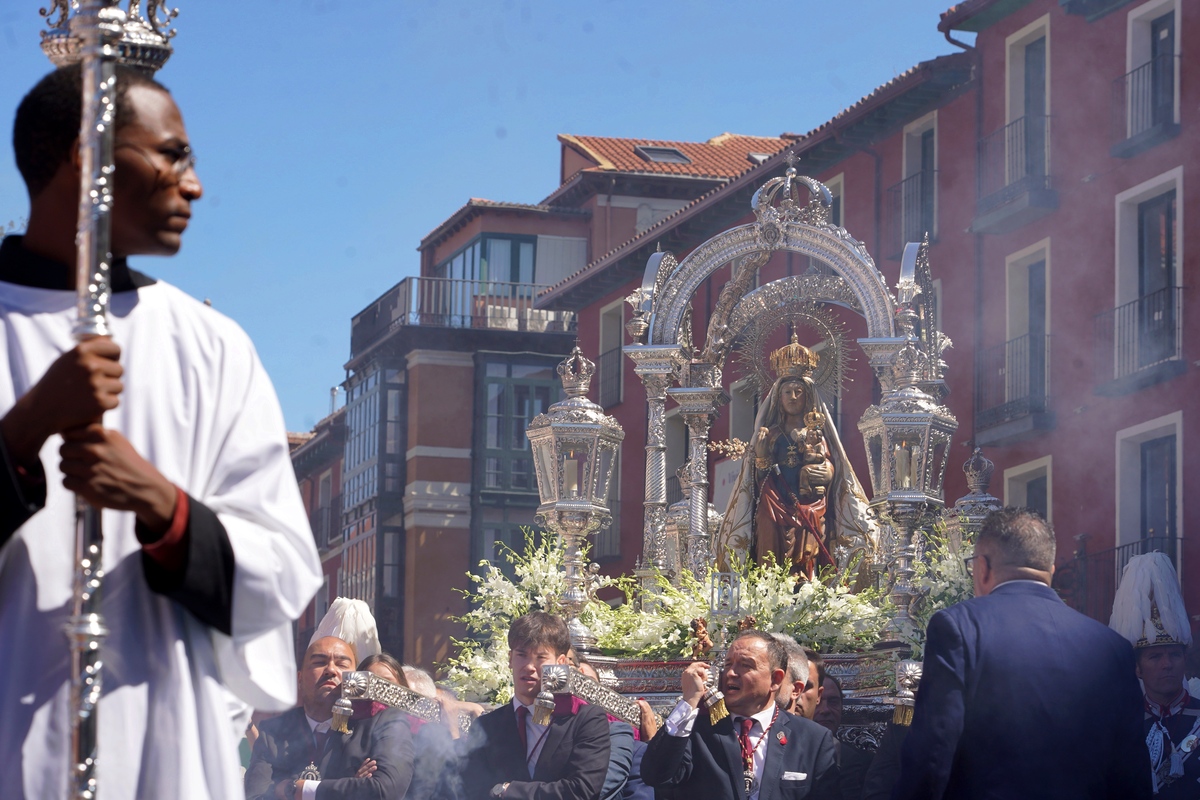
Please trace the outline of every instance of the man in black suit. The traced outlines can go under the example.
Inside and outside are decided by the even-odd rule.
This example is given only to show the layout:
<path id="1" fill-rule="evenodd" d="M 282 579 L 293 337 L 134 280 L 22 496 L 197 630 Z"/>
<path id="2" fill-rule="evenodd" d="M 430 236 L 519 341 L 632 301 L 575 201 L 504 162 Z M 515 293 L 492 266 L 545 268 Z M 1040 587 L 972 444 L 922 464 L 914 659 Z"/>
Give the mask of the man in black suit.
<path id="1" fill-rule="evenodd" d="M 923 671 L 913 722 L 903 746 L 900 778 L 892 800 L 1019 798 L 1023 800 L 1147 800 L 1151 797 L 1150 770 L 1141 730 L 1142 697 L 1133 674 L 1133 652 L 1129 643 L 1100 623 L 1068 608 L 1051 588 L 1056 543 L 1050 525 L 1033 511 L 1012 508 L 994 512 L 985 519 L 970 565 L 977 597 L 936 613 L 928 625 Z"/>
<path id="2" fill-rule="evenodd" d="M 479 800 L 490 797 L 523 798 L 527 800 L 597 800 L 604 784 L 610 760 L 610 730 L 606 714 L 599 706 L 584 705 L 573 715 L 554 715 L 548 725 L 537 724 L 533 715 L 534 703 L 540 690 L 542 665 L 566 663 L 571 637 L 562 618 L 543 612 L 532 612 L 514 620 L 508 632 L 509 661 L 514 683 L 514 700 L 476 719 L 463 743 L 466 755 L 462 778 L 466 800 Z"/>
<path id="3" fill-rule="evenodd" d="M 333 705 L 341 693 L 342 672 L 354 670 L 356 659 L 352 647 L 341 639 L 327 636 L 309 645 L 297 677 L 300 707 L 262 723 L 245 778 L 247 800 L 400 800 L 406 793 L 413 774 L 413 744 L 407 715 L 390 708 L 374 716 L 350 722 L 350 734 L 330 730 Z M 318 771 L 319 779 L 301 778 L 302 772 Z M 374 770 L 362 769 L 367 761 L 374 761 Z"/>
<path id="4" fill-rule="evenodd" d="M 662 794 L 689 800 L 775 800 L 779 798 L 808 798 L 812 800 L 832 800 L 837 797 L 837 771 L 832 734 L 814 722 L 788 713 L 775 700 L 787 671 L 787 653 L 781 645 L 761 630 L 744 630 L 733 640 L 718 679 L 730 715 L 712 725 L 708 714 L 698 712 L 709 677 L 708 665 L 698 661 L 688 666 L 682 676 L 682 698 L 648 746 L 640 768 L 643 780 Z"/>

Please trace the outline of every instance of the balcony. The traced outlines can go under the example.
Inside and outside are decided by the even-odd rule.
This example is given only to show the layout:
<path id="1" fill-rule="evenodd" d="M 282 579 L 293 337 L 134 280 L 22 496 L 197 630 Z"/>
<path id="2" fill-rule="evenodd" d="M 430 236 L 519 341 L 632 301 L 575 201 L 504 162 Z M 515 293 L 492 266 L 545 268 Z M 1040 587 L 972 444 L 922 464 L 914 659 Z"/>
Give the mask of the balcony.
<path id="1" fill-rule="evenodd" d="M 905 245 L 909 242 L 920 242 L 927 232 L 933 241 L 936 233 L 935 221 L 937 170 L 927 170 L 913 175 L 887 189 L 886 196 L 888 227 L 887 251 L 889 259 L 898 260 L 902 257 Z"/>
<path id="2" fill-rule="evenodd" d="M 1179 134 L 1180 126 L 1176 121 L 1176 91 L 1179 57 L 1174 55 L 1161 55 L 1114 81 L 1112 93 L 1113 141 L 1110 153 L 1115 158 L 1130 158 Z"/>
<path id="3" fill-rule="evenodd" d="M 540 284 L 437 278 L 416 276 L 405 279 L 352 319 L 351 351 L 357 354 L 400 327 L 411 326 L 547 333 L 570 333 L 576 330 L 575 312 L 538 309 L 534 307 L 534 298 L 548 286 Z"/>
<path id="4" fill-rule="evenodd" d="M 1028 116 L 1018 119 L 980 140 L 978 144 L 978 190 L 976 215 L 972 225 L 972 232 L 990 234 L 1007 233 L 1053 212 L 1058 206 L 1057 192 L 1052 189 L 1049 171 L 1050 133 L 1050 116 Z"/>
<path id="5" fill-rule="evenodd" d="M 980 446 L 1012 444 L 1033 437 L 1054 427 L 1054 414 L 1049 410 L 1050 336 L 1029 334 L 1000 345 L 982 350 L 979 355 L 976 370 L 975 403 L 976 444 Z"/>
<path id="6" fill-rule="evenodd" d="M 1095 392 L 1100 395 L 1113 396 L 1131 393 L 1179 375 L 1187 368 L 1182 356 L 1181 287 L 1168 287 L 1097 315 L 1094 322 L 1095 338 Z"/>
<path id="7" fill-rule="evenodd" d="M 1114 596 L 1124 568 L 1134 556 L 1160 551 L 1168 555 L 1177 569 L 1181 561 L 1181 539 L 1175 536 L 1150 536 L 1110 549 L 1089 554 L 1086 549 L 1087 535 L 1077 537 L 1082 544 L 1072 559 L 1061 565 L 1055 573 L 1053 584 L 1068 605 L 1094 619 L 1107 623 L 1111 615 Z"/>
<path id="8" fill-rule="evenodd" d="M 622 357 L 623 353 L 622 348 L 618 346 L 601 354 L 598 361 L 599 377 L 599 403 L 604 409 L 617 404 L 621 401 L 622 391 Z"/>

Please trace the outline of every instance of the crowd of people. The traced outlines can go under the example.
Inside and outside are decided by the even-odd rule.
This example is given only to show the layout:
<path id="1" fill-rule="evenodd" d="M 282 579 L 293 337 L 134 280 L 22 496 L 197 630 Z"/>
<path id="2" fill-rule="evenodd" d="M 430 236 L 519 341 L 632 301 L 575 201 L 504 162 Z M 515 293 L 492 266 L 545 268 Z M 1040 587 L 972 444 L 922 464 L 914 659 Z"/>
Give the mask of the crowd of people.
<path id="1" fill-rule="evenodd" d="M 514 620 L 508 633 L 513 700 L 491 710 L 461 702 L 424 673 L 342 635 L 316 636 L 294 674 L 290 627 L 320 584 L 319 564 L 292 472 L 278 402 L 248 339 L 229 319 L 127 266 L 127 255 L 175 253 L 201 187 L 180 112 L 166 88 L 136 70 L 118 67 L 113 103 L 115 178 L 112 205 L 111 311 L 114 337 L 75 342 L 75 222 L 80 196 L 80 69 L 50 73 L 22 102 L 14 128 L 14 149 L 32 201 L 27 230 L 0 243 L 0 463 L 0 638 L 11 651 L 0 663 L 0 797 L 43 800 L 72 796 L 72 669 L 61 634 L 70 613 L 76 554 L 71 546 L 76 495 L 104 512 L 106 641 L 98 736 L 102 749 L 101 800 L 134 798 L 217 799 L 453 798 L 755 800 L 1095 799 L 1200 799 L 1200 702 L 1185 685 L 1184 654 L 1193 639 L 1172 563 L 1159 553 L 1133 559 L 1122 581 L 1111 629 L 1069 609 L 1050 587 L 1056 550 L 1051 526 L 1031 511 L 1006 509 L 987 518 L 971 563 L 976 597 L 936 614 L 929 624 L 923 674 L 911 726 L 892 725 L 874 756 L 838 739 L 844 689 L 816 654 L 784 636 L 748 629 L 736 635 L 719 665 L 696 660 L 681 671 L 679 699 L 661 721 L 643 699 L 637 728 L 585 702 L 538 709 L 542 666 L 571 663 L 595 677 L 593 666 L 572 650 L 567 626 L 559 616 L 535 611 Z M 439 701 L 444 724 L 420 720 L 381 703 L 357 703 L 344 725 L 334 718 L 345 675 L 358 668 Z M 244 730 L 246 760 L 239 770 L 236 743 Z M 727 714 L 708 702 L 715 682 Z M 456 723 L 462 715 L 476 718 L 464 736 Z"/>

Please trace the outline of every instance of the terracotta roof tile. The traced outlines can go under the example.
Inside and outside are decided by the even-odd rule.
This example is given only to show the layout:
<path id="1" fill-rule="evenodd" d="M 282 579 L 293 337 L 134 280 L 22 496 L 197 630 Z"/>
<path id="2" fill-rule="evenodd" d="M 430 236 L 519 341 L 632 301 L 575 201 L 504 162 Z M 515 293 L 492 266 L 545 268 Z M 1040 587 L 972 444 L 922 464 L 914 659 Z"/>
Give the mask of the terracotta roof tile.
<path id="1" fill-rule="evenodd" d="M 619 138 L 561 134 L 558 138 L 560 142 L 575 149 L 597 165 L 583 171 L 635 173 L 728 179 L 737 176 L 753 165 L 749 158 L 750 154 L 773 155 L 789 143 L 785 138 L 752 136 L 724 133 L 705 142 L 688 142 L 664 140 Z M 688 158 L 691 163 L 675 163 L 650 160 L 637 151 L 639 147 L 675 149 Z"/>
<path id="2" fill-rule="evenodd" d="M 834 129 L 844 126 L 901 91 L 920 74 L 930 73 L 943 66 L 969 63 L 964 52 L 936 57 L 918 64 L 879 87 L 823 124 L 805 134 L 784 133 L 778 140 L 781 144 L 779 151 L 760 165 L 751 165 L 734 178 L 745 176 L 744 180 L 756 180 L 755 176 L 747 174 L 753 171 L 768 174 L 783 163 L 784 151 L 790 145 L 793 152 L 802 157 L 806 149 L 825 137 Z M 575 282 L 588 273 L 604 268 L 640 244 L 653 239 L 699 206 L 711 201 L 715 196 L 730 190 L 734 183 L 742 184 L 743 180 L 731 181 L 711 190 L 652 226 L 600 256 L 579 270 L 540 292 L 538 301 L 543 301 L 567 285 Z M 971 4 L 992 0 L 967 0 Z"/>

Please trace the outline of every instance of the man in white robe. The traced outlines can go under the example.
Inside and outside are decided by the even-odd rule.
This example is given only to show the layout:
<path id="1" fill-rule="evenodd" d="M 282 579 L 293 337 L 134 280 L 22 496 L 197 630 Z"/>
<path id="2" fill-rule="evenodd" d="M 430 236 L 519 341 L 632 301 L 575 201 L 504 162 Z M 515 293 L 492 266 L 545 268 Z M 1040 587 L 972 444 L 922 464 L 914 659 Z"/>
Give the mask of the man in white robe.
<path id="1" fill-rule="evenodd" d="M 252 709 L 283 710 L 296 703 L 295 666 L 291 627 L 320 584 L 319 562 L 291 467 L 279 403 L 251 343 L 236 324 L 178 290 L 128 269 L 125 255 L 173 255 L 201 189 L 180 113 L 165 88 L 131 70 L 119 68 L 115 149 L 111 338 L 74 344 L 74 230 L 79 182 L 79 70 L 67 68 L 48 75 L 21 104 L 13 132 L 17 161 L 32 198 L 26 234 L 0 243 L 0 610 L 0 798 L 66 798 L 71 755 L 69 715 L 70 651 L 63 631 L 72 603 L 74 491 L 102 509 L 105 572 L 102 609 L 110 633 L 102 648 L 104 691 L 98 707 L 99 800 L 241 798 L 237 744 Z"/>

